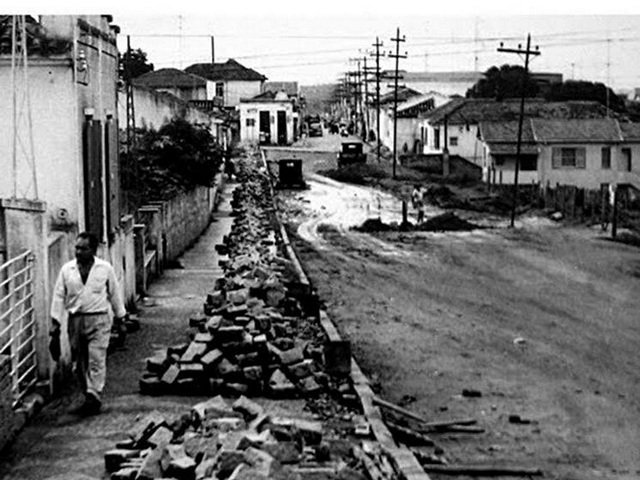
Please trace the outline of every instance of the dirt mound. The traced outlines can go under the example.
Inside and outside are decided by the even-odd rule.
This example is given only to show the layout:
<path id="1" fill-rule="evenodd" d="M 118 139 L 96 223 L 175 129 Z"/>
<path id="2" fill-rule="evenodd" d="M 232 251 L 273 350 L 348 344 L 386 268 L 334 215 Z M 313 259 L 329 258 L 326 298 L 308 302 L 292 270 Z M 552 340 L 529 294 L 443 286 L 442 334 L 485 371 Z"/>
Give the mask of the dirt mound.
<path id="1" fill-rule="evenodd" d="M 378 218 L 376 219 L 367 219 L 362 225 L 354 227 L 353 230 L 364 232 L 369 232 L 388 231 L 397 230 L 394 226 L 387 224 L 383 222 Z"/>
<path id="2" fill-rule="evenodd" d="M 436 216 L 417 226 L 416 229 L 423 231 L 468 231 L 480 228 L 480 226 L 467 221 L 460 218 L 452 212 L 446 212 L 446 213 Z"/>

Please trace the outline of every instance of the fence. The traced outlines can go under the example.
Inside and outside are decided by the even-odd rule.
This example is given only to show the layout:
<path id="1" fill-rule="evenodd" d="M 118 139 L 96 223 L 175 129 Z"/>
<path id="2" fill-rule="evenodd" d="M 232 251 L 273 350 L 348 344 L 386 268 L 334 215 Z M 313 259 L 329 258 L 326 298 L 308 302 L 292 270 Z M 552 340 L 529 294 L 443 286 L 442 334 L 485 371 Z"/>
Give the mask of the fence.
<path id="1" fill-rule="evenodd" d="M 34 310 L 33 266 L 34 257 L 29 250 L 9 260 L 0 267 L 0 401 L 9 400 L 14 408 L 36 382 L 36 351 L 35 347 L 36 325 Z"/>

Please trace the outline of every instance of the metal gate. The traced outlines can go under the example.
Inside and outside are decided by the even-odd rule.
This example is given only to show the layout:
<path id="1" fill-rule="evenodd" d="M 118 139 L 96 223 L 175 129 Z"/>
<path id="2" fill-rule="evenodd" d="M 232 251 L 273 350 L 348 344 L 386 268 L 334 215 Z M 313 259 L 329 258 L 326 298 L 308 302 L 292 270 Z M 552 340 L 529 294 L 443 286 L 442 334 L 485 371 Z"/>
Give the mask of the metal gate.
<path id="1" fill-rule="evenodd" d="M 34 257 L 30 251 L 27 251 L 0 265 L 0 365 L 9 364 L 9 369 L 0 368 L 0 385 L 7 385 L 12 404 L 14 408 L 36 382 L 36 352 L 35 347 L 36 325 L 34 310 L 33 266 Z M 0 390 L 0 395 L 7 393 Z"/>

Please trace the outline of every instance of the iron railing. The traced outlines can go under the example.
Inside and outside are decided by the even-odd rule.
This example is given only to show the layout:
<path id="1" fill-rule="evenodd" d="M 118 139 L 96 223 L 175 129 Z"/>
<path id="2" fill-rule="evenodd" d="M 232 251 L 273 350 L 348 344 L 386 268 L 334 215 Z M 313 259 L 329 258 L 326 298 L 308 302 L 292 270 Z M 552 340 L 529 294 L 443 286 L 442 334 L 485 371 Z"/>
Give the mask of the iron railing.
<path id="1" fill-rule="evenodd" d="M 0 265 L 0 358 L 10 358 L 10 368 L 8 374 L 10 378 L 10 394 L 12 406 L 16 406 L 36 382 L 36 350 L 35 346 L 36 328 L 36 321 L 34 311 L 33 266 L 34 257 L 29 250 Z M 5 378 L 0 378 L 0 384 L 4 384 Z"/>

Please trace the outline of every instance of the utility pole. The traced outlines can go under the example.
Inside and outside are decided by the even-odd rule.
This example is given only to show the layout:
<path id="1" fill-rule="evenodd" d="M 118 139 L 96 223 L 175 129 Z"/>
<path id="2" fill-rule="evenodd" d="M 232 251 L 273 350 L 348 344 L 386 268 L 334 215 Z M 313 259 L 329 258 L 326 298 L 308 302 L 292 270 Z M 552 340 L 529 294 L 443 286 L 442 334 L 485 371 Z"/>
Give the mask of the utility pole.
<path id="1" fill-rule="evenodd" d="M 361 118 L 362 113 L 361 92 L 361 70 L 360 66 L 361 58 L 350 58 L 350 61 L 355 62 L 357 66 L 357 70 L 349 73 L 351 77 L 355 78 L 355 81 L 351 82 L 351 87 L 353 87 L 354 104 L 355 110 L 355 130 L 354 134 L 358 134 L 359 126 L 361 131 Z"/>
<path id="2" fill-rule="evenodd" d="M 125 87 L 126 91 L 126 121 L 127 123 L 126 128 L 127 150 L 128 153 L 132 151 L 135 143 L 135 112 L 133 86 L 131 80 L 131 72 L 130 68 L 131 56 L 130 35 L 127 35 L 127 49 L 126 56 L 127 60 L 125 63 L 125 71 L 126 83 Z"/>
<path id="3" fill-rule="evenodd" d="M 379 41 L 379 37 L 376 37 L 376 41 L 373 45 L 376 49 L 375 54 L 370 55 L 375 56 L 376 64 L 374 69 L 376 86 L 375 90 L 376 102 L 376 131 L 377 153 L 377 158 L 378 164 L 380 161 L 380 149 L 381 145 L 380 138 L 380 81 L 381 77 L 380 66 L 380 47 L 383 47 L 383 43 Z"/>
<path id="4" fill-rule="evenodd" d="M 368 74 L 367 59 L 366 55 L 363 59 L 363 83 L 364 87 L 363 108 L 364 112 L 363 119 L 364 120 L 363 125 L 363 132 L 362 139 L 366 142 L 368 137 L 369 117 L 369 104 L 368 97 L 369 99 L 368 86 Z"/>
<path id="5" fill-rule="evenodd" d="M 397 116 L 398 94 L 399 65 L 399 58 L 407 58 L 407 54 L 400 55 L 399 50 L 400 42 L 405 42 L 406 40 L 405 36 L 400 37 L 400 31 L 398 26 L 396 36 L 397 37 L 389 39 L 396 43 L 396 50 L 394 55 L 391 51 L 388 56 L 395 59 L 394 87 L 394 98 L 393 121 L 393 165 L 392 178 L 396 179 L 397 149 Z"/>
<path id="6" fill-rule="evenodd" d="M 499 52 L 514 53 L 520 55 L 524 53 L 525 57 L 524 74 L 522 78 L 521 89 L 521 97 L 519 117 L 515 165 L 514 180 L 512 208 L 510 225 L 513 229 L 515 222 L 515 217 L 517 204 L 518 184 L 519 167 L 520 163 L 521 147 L 523 124 L 525 98 L 529 64 L 529 59 L 531 55 L 540 55 L 537 45 L 534 51 L 530 49 L 531 35 L 527 34 L 527 41 L 526 48 L 524 51 L 519 43 L 517 49 L 504 48 L 502 41 L 500 44 Z"/>
<path id="7" fill-rule="evenodd" d="M 32 186 L 33 199 L 38 199 L 38 192 L 33 135 L 30 92 L 29 87 L 26 20 L 24 15 L 13 15 L 12 19 L 11 42 L 12 101 L 12 164 L 13 198 L 18 197 L 19 172 L 18 165 L 20 156 L 31 171 L 30 185 L 20 194 L 26 197 Z"/>
<path id="8" fill-rule="evenodd" d="M 215 62 L 215 39 L 213 35 L 210 37 L 211 41 L 211 63 L 214 64 Z"/>

